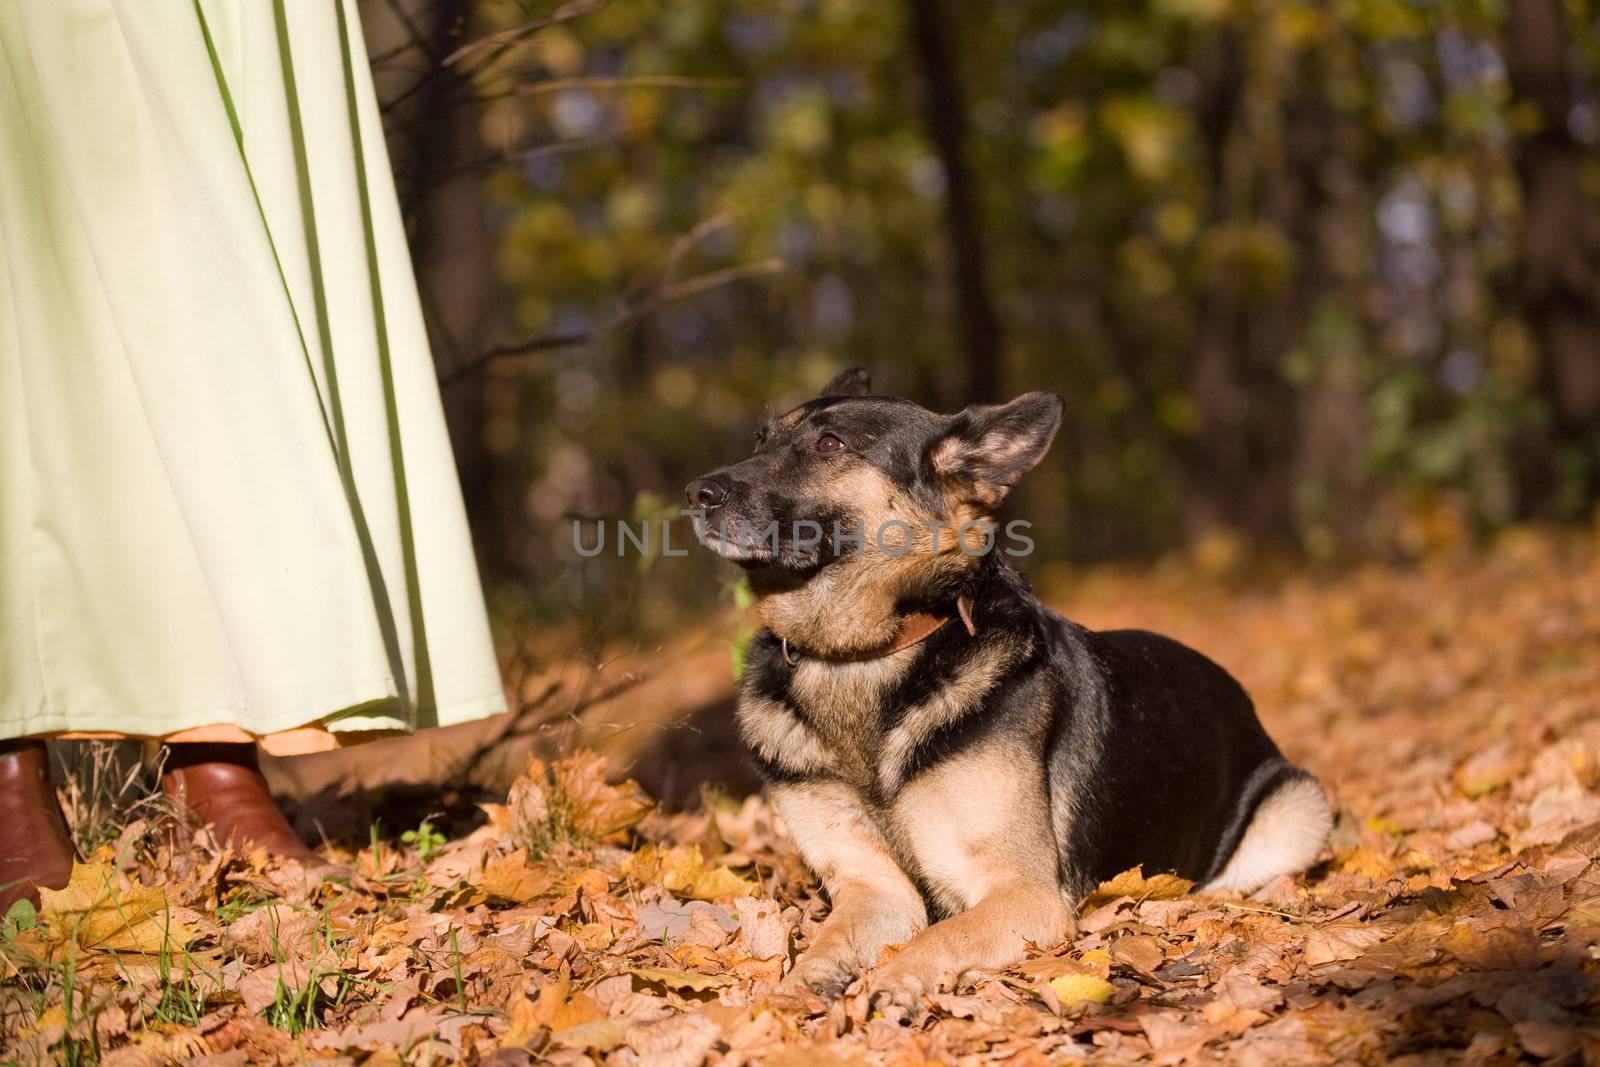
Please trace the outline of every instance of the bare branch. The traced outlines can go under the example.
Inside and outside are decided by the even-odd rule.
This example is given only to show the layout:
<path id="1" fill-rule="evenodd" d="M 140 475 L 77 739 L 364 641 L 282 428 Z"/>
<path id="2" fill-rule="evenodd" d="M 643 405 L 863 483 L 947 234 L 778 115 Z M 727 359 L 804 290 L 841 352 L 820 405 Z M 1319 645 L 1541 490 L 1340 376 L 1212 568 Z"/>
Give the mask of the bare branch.
<path id="1" fill-rule="evenodd" d="M 580 76 L 552 79 L 519 85 L 503 92 L 475 94 L 471 102 L 478 103 L 540 95 L 573 89 L 618 90 L 641 88 L 676 89 L 729 89 L 741 87 L 744 83 L 740 78 L 702 78 L 668 75 L 641 75 L 628 77 Z"/>
<path id="2" fill-rule="evenodd" d="M 663 287 L 654 300 L 634 309 L 633 318 L 670 303 L 677 302 L 732 282 L 748 278 L 778 274 L 782 272 L 784 264 L 780 257 L 771 257 L 757 262 L 736 265 L 703 274 L 674 285 Z"/>
<path id="3" fill-rule="evenodd" d="M 405 31 L 408 36 L 406 41 L 378 55 L 369 57 L 371 65 L 378 66 L 414 48 L 432 59 L 434 50 L 430 48 L 428 37 L 405 6 L 400 0 L 386 0 L 385 5 L 394 19 Z"/>
<path id="4" fill-rule="evenodd" d="M 660 285 L 669 285 L 673 283 L 683 258 L 708 235 L 757 210 L 762 205 L 751 203 L 715 213 L 701 220 L 675 240 L 667 255 L 666 265 L 661 274 Z"/>
<path id="5" fill-rule="evenodd" d="M 572 0 L 549 15 L 493 33 L 464 45 L 442 59 L 444 65 L 454 65 L 465 57 L 485 48 L 500 48 L 503 55 L 504 49 L 514 47 L 539 30 L 581 16 L 606 5 L 611 0 Z"/>
<path id="6" fill-rule="evenodd" d="M 593 341 L 599 335 L 597 331 L 593 333 L 547 335 L 490 347 L 471 359 L 452 367 L 448 372 L 439 376 L 439 383 L 442 388 L 450 388 L 476 376 L 495 360 L 508 357 L 566 348 L 580 347 Z"/>

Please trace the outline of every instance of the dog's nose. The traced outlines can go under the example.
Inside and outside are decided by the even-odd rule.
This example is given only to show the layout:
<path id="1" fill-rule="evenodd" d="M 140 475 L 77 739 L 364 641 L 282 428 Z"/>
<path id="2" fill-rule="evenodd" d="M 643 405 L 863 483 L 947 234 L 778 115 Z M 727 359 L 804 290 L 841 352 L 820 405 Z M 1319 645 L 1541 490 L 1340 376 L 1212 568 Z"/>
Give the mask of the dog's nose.
<path id="1" fill-rule="evenodd" d="M 706 509 L 710 509 L 720 506 L 727 499 L 729 490 L 725 479 L 714 475 L 697 479 L 687 487 L 687 496 L 690 503 L 695 506 Z"/>

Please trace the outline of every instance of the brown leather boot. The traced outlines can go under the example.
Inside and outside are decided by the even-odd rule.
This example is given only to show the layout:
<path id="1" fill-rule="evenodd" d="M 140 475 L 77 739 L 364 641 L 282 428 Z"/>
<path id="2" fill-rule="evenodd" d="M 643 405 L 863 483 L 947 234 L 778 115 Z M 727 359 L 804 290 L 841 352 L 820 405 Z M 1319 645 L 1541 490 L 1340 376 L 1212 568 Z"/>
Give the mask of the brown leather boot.
<path id="1" fill-rule="evenodd" d="M 57 889 L 67 886 L 75 857 L 68 830 L 49 779 L 47 750 L 43 742 L 33 741 L 0 741 L 0 917 L 18 900 L 25 898 L 39 904 L 38 887 Z"/>
<path id="2" fill-rule="evenodd" d="M 199 820 L 209 825 L 219 840 L 239 848 L 260 848 L 276 858 L 296 860 L 309 866 L 322 866 L 326 863 L 299 839 L 277 806 L 258 768 L 255 745 L 249 744 L 172 744 L 162 779 L 162 791 L 192 812 Z"/>

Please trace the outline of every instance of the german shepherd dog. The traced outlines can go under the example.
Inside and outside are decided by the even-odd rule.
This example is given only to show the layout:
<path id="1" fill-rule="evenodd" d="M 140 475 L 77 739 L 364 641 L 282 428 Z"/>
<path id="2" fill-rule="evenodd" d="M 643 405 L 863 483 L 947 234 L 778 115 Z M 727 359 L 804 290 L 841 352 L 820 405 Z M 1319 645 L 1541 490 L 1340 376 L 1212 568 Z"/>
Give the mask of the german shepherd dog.
<path id="1" fill-rule="evenodd" d="M 745 570 L 763 628 L 749 646 L 738 711 L 738 726 L 791 836 L 829 895 L 831 911 L 781 987 L 833 997 L 865 972 L 875 1001 L 907 1005 L 972 969 L 998 969 L 1021 958 L 1029 944 L 1050 947 L 1074 932 L 1076 899 L 1123 870 L 1173 871 L 1211 891 L 1249 891 L 1314 863 L 1332 826 L 1331 810 L 1315 778 L 1286 761 L 1260 724 L 1245 690 L 1218 664 L 1174 640 L 1140 630 L 1093 632 L 1049 611 L 998 549 L 989 515 L 1048 449 L 1063 415 L 1060 396 L 1034 391 L 1007 403 L 942 416 L 903 399 L 872 395 L 865 370 L 840 373 L 817 398 L 760 426 L 753 455 L 697 479 L 687 487 L 698 539 Z M 886 946 L 905 946 L 878 968 Z"/>

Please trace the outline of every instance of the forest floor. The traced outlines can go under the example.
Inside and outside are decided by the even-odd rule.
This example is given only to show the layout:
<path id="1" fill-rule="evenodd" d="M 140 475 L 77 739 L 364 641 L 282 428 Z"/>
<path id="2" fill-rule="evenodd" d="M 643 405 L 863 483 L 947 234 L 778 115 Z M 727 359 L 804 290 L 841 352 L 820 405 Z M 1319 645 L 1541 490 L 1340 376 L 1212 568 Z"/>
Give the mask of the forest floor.
<path id="1" fill-rule="evenodd" d="M 1365 566 L 1331 576 L 1239 577 L 1227 554 L 1137 572 L 1103 569 L 1041 583 L 1052 600 L 1087 625 L 1160 628 L 1205 650 L 1244 680 L 1283 749 L 1326 782 L 1340 818 L 1320 863 L 1245 900 L 1191 895 L 1173 878 L 1123 876 L 1084 901 L 1074 941 L 927 999 L 914 1013 L 874 1014 L 858 990 L 833 1003 L 776 999 L 770 991 L 827 908 L 761 798 L 715 798 L 688 814 L 657 811 L 637 786 L 607 784 L 600 758 L 584 753 L 531 768 L 476 829 L 453 840 L 426 823 L 401 838 L 330 850 L 345 868 L 324 876 L 217 849 L 207 838 L 175 850 L 156 829 L 153 808 L 117 829 L 35 917 L 21 916 L 1 938 L 0 1061 L 114 1064 L 393 1063 L 742 1065 L 1105 1062 L 1595 1062 L 1600 1046 L 1600 548 L 1594 536 L 1512 532 L 1484 550 L 1440 549 L 1423 562 Z"/>

